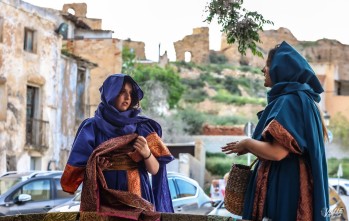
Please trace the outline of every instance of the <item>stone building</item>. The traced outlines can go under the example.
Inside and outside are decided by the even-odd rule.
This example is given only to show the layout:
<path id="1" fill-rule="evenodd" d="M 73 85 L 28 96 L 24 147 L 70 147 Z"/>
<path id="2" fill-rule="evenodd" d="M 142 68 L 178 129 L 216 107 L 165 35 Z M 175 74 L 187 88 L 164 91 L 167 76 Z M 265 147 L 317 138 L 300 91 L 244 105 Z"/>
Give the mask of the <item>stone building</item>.
<path id="1" fill-rule="evenodd" d="M 122 49 L 124 41 L 112 37 L 113 31 L 109 30 L 102 30 L 102 19 L 87 18 L 87 5 L 83 3 L 64 4 L 62 10 L 38 7 L 20 0 L 2 0 L 0 4 L 0 172 L 12 170 L 32 170 L 63 169 L 65 164 L 77 129 L 83 119 L 93 115 L 100 101 L 99 88 L 106 77 L 112 74 L 121 72 L 122 64 Z M 140 58 L 145 58 L 144 43 L 128 41 L 128 44 L 140 51 Z"/>
<path id="2" fill-rule="evenodd" d="M 124 48 L 128 48 L 131 52 L 135 54 L 136 60 L 146 60 L 145 50 L 145 46 L 144 42 L 138 41 L 132 41 L 129 39 L 127 39 L 123 41 L 123 46 Z"/>
<path id="3" fill-rule="evenodd" d="M 75 134 L 75 127 L 89 113 L 85 106 L 89 104 L 89 96 L 86 92 L 89 86 L 90 78 L 90 70 L 97 65 L 88 60 L 73 54 L 61 54 L 63 38 L 68 37 L 69 33 L 64 32 L 68 22 L 58 13 L 52 10 L 40 8 L 22 1 L 2 0 L 0 4 L 0 116 L 0 172 L 12 170 L 43 170 L 58 167 L 59 159 L 66 154 L 62 154 L 72 142 Z"/>
<path id="4" fill-rule="evenodd" d="M 190 61 L 199 64 L 208 63 L 209 59 L 209 28 L 207 27 L 201 27 L 199 28 L 195 28 L 193 29 L 193 33 L 194 34 L 185 36 L 183 39 L 176 42 L 174 42 L 175 51 L 176 53 L 176 61 L 185 61 L 185 54 L 188 53 L 190 54 Z"/>
<path id="5" fill-rule="evenodd" d="M 102 19 L 90 18 L 86 18 L 87 10 L 87 5 L 84 3 L 74 3 L 70 4 L 65 4 L 60 12 L 62 16 L 72 24 L 70 32 L 72 33 L 67 39 L 63 41 L 63 46 L 68 52 L 78 56 L 83 57 L 99 65 L 91 71 L 91 75 L 89 91 L 90 102 L 89 107 L 90 114 L 92 117 L 100 101 L 100 96 L 99 89 L 106 77 L 112 74 L 121 72 L 122 64 L 122 53 L 123 41 L 112 37 L 113 31 L 111 30 L 102 30 Z M 72 10 L 74 14 L 69 13 Z"/>
<path id="6" fill-rule="evenodd" d="M 261 68 L 265 65 L 265 61 L 268 51 L 283 41 L 286 41 L 296 48 L 309 62 L 323 85 L 325 91 L 322 95 L 322 101 L 320 104 L 322 111 L 326 111 L 330 116 L 334 116 L 338 113 L 342 113 L 349 121 L 349 66 L 348 62 L 349 58 L 349 45 L 345 45 L 335 40 L 321 39 L 313 42 L 307 41 L 298 41 L 296 37 L 286 28 L 280 28 L 276 30 L 266 30 L 259 33 L 261 42 L 257 44 L 258 48 L 262 51 L 264 58 L 253 55 L 248 49 L 246 55 L 241 55 L 238 51 L 237 44 L 227 44 L 226 35 L 222 34 L 220 51 L 214 53 L 222 54 L 226 57 L 229 64 L 234 65 L 244 65 Z M 191 53 L 191 61 L 195 63 L 202 64 L 209 62 L 209 54 L 214 52 L 209 52 L 208 28 L 193 28 L 193 35 L 187 35 L 181 40 L 174 43 L 177 61 L 184 61 L 186 52 Z"/>
<path id="7" fill-rule="evenodd" d="M 264 54 L 264 58 L 253 56 L 251 52 L 248 52 L 245 57 L 238 53 L 237 47 L 236 43 L 231 45 L 227 44 L 225 36 L 222 34 L 221 50 L 227 58 L 229 63 L 237 65 L 239 64 L 250 65 L 256 67 L 262 67 L 265 65 L 265 61 L 268 51 L 276 45 L 285 40 L 297 49 L 309 62 L 323 86 L 325 91 L 322 95 L 322 100 L 320 104 L 322 111 L 326 111 L 330 116 L 334 116 L 339 113 L 343 115 L 349 120 L 349 66 L 348 62 L 349 56 L 349 45 L 345 45 L 335 40 L 323 39 L 311 42 L 309 41 L 298 41 L 288 29 L 284 28 L 280 28 L 277 30 L 267 30 L 260 33 L 261 42 L 258 46 Z"/>

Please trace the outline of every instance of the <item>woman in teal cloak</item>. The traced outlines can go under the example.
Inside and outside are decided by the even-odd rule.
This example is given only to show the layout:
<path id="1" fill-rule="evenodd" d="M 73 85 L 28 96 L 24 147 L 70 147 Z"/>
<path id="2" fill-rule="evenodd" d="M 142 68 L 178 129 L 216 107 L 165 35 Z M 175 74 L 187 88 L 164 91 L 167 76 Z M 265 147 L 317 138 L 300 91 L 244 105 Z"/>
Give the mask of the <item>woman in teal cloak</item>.
<path id="1" fill-rule="evenodd" d="M 228 144 L 221 150 L 227 154 L 235 153 L 239 155 L 251 153 L 257 156 L 259 160 L 254 170 L 246 192 L 243 214 L 243 219 L 250 220 L 268 220 L 277 221 L 314 220 L 318 221 L 329 220 L 329 213 L 328 184 L 327 168 L 324 144 L 327 135 L 327 131 L 324 125 L 322 116 L 317 104 L 320 100 L 320 94 L 324 91 L 314 72 L 308 63 L 294 48 L 284 41 L 269 52 L 266 64 L 262 71 L 265 76 L 264 86 L 272 88 L 267 95 L 268 104 L 264 110 L 258 113 L 259 121 L 252 137 Z"/>

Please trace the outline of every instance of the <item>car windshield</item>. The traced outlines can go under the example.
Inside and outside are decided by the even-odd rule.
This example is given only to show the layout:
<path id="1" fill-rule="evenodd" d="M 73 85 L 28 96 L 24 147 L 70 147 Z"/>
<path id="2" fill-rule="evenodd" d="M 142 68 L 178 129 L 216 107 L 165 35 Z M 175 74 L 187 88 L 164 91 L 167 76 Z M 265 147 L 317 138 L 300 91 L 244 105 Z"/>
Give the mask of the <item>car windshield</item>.
<path id="1" fill-rule="evenodd" d="M 11 188 L 12 186 L 21 181 L 21 178 L 20 177 L 12 178 L 14 177 L 10 178 L 8 177 L 4 177 L 0 179 L 0 195 L 4 194 L 7 190 Z"/>

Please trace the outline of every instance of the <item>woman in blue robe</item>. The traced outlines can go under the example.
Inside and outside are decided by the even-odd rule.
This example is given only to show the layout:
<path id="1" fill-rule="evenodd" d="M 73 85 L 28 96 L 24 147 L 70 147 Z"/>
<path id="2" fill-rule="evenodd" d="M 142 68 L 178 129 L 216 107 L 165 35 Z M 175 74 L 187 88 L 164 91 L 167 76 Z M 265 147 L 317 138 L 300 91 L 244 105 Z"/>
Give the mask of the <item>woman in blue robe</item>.
<path id="1" fill-rule="evenodd" d="M 241 154 L 251 153 L 257 156 L 259 160 L 253 172 L 246 192 L 243 213 L 243 219 L 250 220 L 267 220 L 278 221 L 313 220 L 317 221 L 329 220 L 328 177 L 324 143 L 327 136 L 327 131 L 324 125 L 321 113 L 317 105 L 320 100 L 320 95 L 323 91 L 321 84 L 309 64 L 294 48 L 284 41 L 269 52 L 266 64 L 262 71 L 265 76 L 264 86 L 272 88 L 268 92 L 266 108 L 258 114 L 259 120 L 252 138 L 248 138 L 240 141 L 227 144 L 222 151 L 228 154 L 233 153 Z"/>
<path id="2" fill-rule="evenodd" d="M 140 116 L 139 102 L 143 97 L 143 92 L 137 84 L 130 76 L 123 74 L 115 74 L 108 77 L 100 88 L 101 98 L 101 102 L 96 111 L 94 116 L 83 121 L 78 130 L 61 180 L 61 184 L 64 191 L 71 193 L 75 192 L 79 186 L 89 175 L 86 169 L 88 163 L 93 154 L 99 146 L 105 147 L 105 143 L 115 138 L 128 139 L 131 134 L 136 134 L 135 138 L 125 150 L 125 147 L 118 149 L 119 153 L 126 153 L 115 156 L 103 157 L 97 159 L 101 167 L 103 167 L 103 173 L 108 189 L 127 191 L 131 193 L 130 198 L 137 195 L 154 205 L 156 212 L 173 212 L 172 202 L 167 179 L 166 164 L 174 159 L 168 149 L 164 144 L 161 139 L 162 132 L 161 127 L 157 122 L 144 116 Z M 88 192 L 83 185 L 83 194 Z M 149 172 L 152 176 L 150 180 Z M 82 202 L 84 197 L 82 194 Z"/>

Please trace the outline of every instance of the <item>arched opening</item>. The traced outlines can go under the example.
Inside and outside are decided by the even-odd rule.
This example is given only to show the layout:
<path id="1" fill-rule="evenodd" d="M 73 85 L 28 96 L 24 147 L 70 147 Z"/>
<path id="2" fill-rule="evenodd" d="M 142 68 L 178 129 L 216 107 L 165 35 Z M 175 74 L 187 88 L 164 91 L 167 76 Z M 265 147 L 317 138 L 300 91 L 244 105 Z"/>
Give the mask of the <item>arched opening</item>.
<path id="1" fill-rule="evenodd" d="M 66 11 L 69 13 L 73 15 L 75 15 L 75 10 L 71 8 L 70 8 Z"/>
<path id="2" fill-rule="evenodd" d="M 191 52 L 187 51 L 186 53 L 185 51 L 185 62 L 191 62 L 192 55 Z"/>

